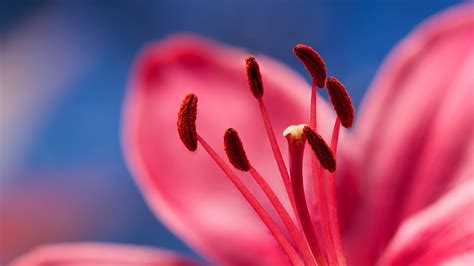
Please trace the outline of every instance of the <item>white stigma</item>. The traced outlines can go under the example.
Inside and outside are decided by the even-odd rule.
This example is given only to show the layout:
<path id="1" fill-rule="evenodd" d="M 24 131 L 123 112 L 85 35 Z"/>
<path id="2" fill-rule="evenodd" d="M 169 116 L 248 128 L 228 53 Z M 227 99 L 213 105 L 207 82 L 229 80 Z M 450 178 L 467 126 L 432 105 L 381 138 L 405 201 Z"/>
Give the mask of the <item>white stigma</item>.
<path id="1" fill-rule="evenodd" d="M 286 128 L 283 133 L 283 136 L 290 140 L 295 144 L 301 145 L 304 144 L 306 139 L 305 138 L 303 131 L 304 127 L 308 125 L 304 124 L 300 124 L 298 125 L 293 125 Z"/>

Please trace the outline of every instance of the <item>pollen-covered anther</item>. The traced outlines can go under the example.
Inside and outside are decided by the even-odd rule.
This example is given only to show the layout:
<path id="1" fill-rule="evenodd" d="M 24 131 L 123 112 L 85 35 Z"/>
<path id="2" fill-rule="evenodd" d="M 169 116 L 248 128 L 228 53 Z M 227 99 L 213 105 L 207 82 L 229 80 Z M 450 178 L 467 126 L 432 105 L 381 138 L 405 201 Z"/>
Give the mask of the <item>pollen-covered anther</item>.
<path id="1" fill-rule="evenodd" d="M 303 64 L 312 77 L 313 80 L 316 84 L 320 88 L 324 87 L 326 80 L 327 72 L 325 63 L 319 54 L 314 49 L 309 46 L 302 44 L 298 44 L 293 50 L 294 53 Z"/>
<path id="2" fill-rule="evenodd" d="M 253 95 L 258 99 L 262 97 L 264 92 L 263 84 L 259 66 L 254 56 L 248 56 L 246 59 L 246 66 L 248 85 Z"/>
<path id="3" fill-rule="evenodd" d="M 303 131 L 308 143 L 316 155 L 322 166 L 330 172 L 334 172 L 336 168 L 336 162 L 332 151 L 330 148 L 320 135 L 308 126 L 305 126 Z"/>
<path id="4" fill-rule="evenodd" d="M 348 128 L 352 127 L 354 119 L 354 110 L 352 102 L 350 97 L 345 88 L 343 84 L 334 77 L 329 77 L 326 84 L 329 96 L 335 110 L 340 121 L 342 126 Z"/>
<path id="5" fill-rule="evenodd" d="M 236 130 L 230 127 L 225 133 L 224 137 L 224 141 L 225 151 L 230 162 L 235 168 L 244 171 L 249 171 L 251 167 L 250 163 L 247 157 L 241 140 Z"/>
<path id="6" fill-rule="evenodd" d="M 181 104 L 178 115 L 177 127 L 179 135 L 181 140 L 188 150 L 193 151 L 197 150 L 197 133 L 196 128 L 197 108 L 197 104 L 198 100 L 197 96 L 191 93 L 184 98 Z"/>

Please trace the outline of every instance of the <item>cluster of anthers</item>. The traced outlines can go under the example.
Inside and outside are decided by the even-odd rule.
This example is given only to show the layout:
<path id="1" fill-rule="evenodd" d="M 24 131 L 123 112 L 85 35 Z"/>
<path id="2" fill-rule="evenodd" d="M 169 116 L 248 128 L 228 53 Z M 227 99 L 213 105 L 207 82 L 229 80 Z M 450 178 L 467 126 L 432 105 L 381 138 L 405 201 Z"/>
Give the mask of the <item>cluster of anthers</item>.
<path id="1" fill-rule="evenodd" d="M 252 165 L 248 159 L 241 140 L 236 130 L 232 128 L 227 129 L 224 135 L 224 143 L 225 151 L 230 162 L 236 169 L 249 173 L 269 200 L 288 232 L 288 237 L 233 170 L 215 150 L 197 132 L 196 125 L 198 97 L 192 93 L 187 95 L 182 102 L 179 112 L 177 126 L 180 138 L 189 151 L 195 151 L 200 144 L 240 192 L 257 214 L 287 255 L 293 265 L 346 265 L 341 238 L 337 213 L 335 172 L 336 168 L 336 154 L 340 125 L 347 128 L 351 127 L 354 119 L 354 109 L 350 98 L 342 83 L 333 77 L 326 78 L 326 66 L 320 55 L 309 46 L 298 44 L 293 51 L 311 75 L 313 83 L 311 97 L 310 120 L 308 125 L 302 125 L 290 126 L 283 132 L 288 142 L 289 156 L 289 173 L 285 164 L 270 121 L 269 116 L 263 101 L 264 89 L 258 63 L 254 56 L 246 57 L 246 68 L 249 87 L 253 95 L 257 99 L 268 138 L 289 199 L 296 218 L 296 223 L 291 217 L 276 194 L 262 176 Z M 315 185 L 314 189 L 317 196 L 317 203 L 320 215 L 320 224 L 324 245 L 320 245 L 315 228 L 310 216 L 305 194 L 303 179 L 303 161 L 304 147 L 307 142 L 312 150 L 311 156 L 312 174 Z M 330 146 L 317 132 L 316 109 L 317 87 L 326 88 L 337 116 L 334 127 Z"/>

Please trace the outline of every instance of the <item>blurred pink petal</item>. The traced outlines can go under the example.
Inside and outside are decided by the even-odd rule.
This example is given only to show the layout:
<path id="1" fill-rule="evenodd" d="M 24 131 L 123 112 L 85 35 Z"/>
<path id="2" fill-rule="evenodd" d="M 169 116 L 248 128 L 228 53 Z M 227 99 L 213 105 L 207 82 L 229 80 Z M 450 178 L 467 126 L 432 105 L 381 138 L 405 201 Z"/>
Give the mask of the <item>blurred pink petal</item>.
<path id="1" fill-rule="evenodd" d="M 46 245 L 31 251 L 12 263 L 11 266 L 100 266 L 148 266 L 152 265 L 169 266 L 196 266 L 201 264 L 189 258 L 173 252 L 154 248 L 149 248 L 130 245 L 126 245 L 99 243 L 75 243 L 73 244 L 62 244 Z"/>
<path id="2" fill-rule="evenodd" d="M 474 183 L 472 180 L 454 189 L 437 201 L 417 214 L 403 222 L 400 228 L 391 241 L 386 251 L 379 264 L 382 265 L 439 265 L 445 263 L 452 265 L 468 265 L 473 263 L 474 235 Z M 452 262 L 457 259 L 457 264 Z"/>
<path id="3" fill-rule="evenodd" d="M 356 244 L 365 246 L 366 255 L 358 250 L 352 252 L 358 256 L 369 256 L 369 261 L 373 261 L 395 232 L 402 219 L 418 211 L 440 197 L 453 182 L 461 163 L 467 154 L 472 140 L 474 124 L 474 114 L 472 105 L 474 82 L 472 71 L 474 67 L 474 10 L 472 4 L 465 4 L 447 11 L 430 19 L 408 36 L 391 54 L 374 82 L 360 114 L 355 132 L 360 143 L 360 173 L 362 193 L 365 199 L 365 209 L 360 215 L 359 226 L 354 229 Z"/>

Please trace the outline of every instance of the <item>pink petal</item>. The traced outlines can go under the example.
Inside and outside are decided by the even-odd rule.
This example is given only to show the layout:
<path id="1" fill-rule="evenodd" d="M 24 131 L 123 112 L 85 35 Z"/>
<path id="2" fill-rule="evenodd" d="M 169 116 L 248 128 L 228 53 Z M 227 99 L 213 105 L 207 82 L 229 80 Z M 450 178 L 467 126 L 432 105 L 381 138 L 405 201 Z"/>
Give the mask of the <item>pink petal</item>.
<path id="1" fill-rule="evenodd" d="M 142 247 L 129 245 L 98 243 L 73 243 L 69 244 L 58 244 L 42 246 L 31 251 L 16 260 L 9 265 L 14 266 L 107 266 L 149 266 L 153 265 L 168 266 L 185 266 L 200 265 L 199 263 L 185 256 L 169 251 L 154 248 Z"/>
<path id="2" fill-rule="evenodd" d="M 474 61 L 474 4 L 464 4 L 438 15 L 426 22 L 412 33 L 392 52 L 372 86 L 369 96 L 363 106 L 358 122 L 356 130 L 361 146 L 362 172 L 366 209 L 361 214 L 361 225 L 356 231 L 354 247 L 354 253 L 374 259 L 394 233 L 402 218 L 417 211 L 431 203 L 442 195 L 453 181 L 465 157 L 473 135 L 474 119 L 472 108 L 474 81 L 472 74 Z M 356 251 L 356 246 L 362 244 L 367 247 L 367 254 Z"/>
<path id="3" fill-rule="evenodd" d="M 425 209 L 403 223 L 397 232 L 379 263 L 379 265 L 438 265 L 442 264 L 457 265 L 469 265 L 473 263 L 474 247 L 474 211 L 474 181 L 470 180 L 458 186 L 429 207 Z M 453 264 L 457 261 L 459 263 L 463 261 L 470 263 Z"/>
<path id="4" fill-rule="evenodd" d="M 474 263 L 474 252 L 467 252 L 464 254 L 459 254 L 452 258 L 446 260 L 439 263 L 439 265 L 444 266 L 463 265 L 467 265 L 472 264 L 473 261 Z"/>
<path id="5" fill-rule="evenodd" d="M 169 38 L 157 44 L 149 45 L 140 55 L 134 69 L 124 115 L 124 142 L 126 157 L 136 179 L 153 211 L 177 234 L 193 247 L 218 262 L 236 265 L 255 265 L 288 263 L 287 259 L 272 237 L 241 196 L 207 155 L 201 147 L 194 153 L 188 152 L 178 138 L 176 127 L 177 112 L 181 101 L 187 93 L 193 92 L 199 97 L 197 126 L 199 132 L 223 157 L 223 134 L 228 127 L 234 127 L 242 138 L 251 162 L 267 179 L 284 202 L 289 206 L 265 133 L 257 103 L 247 87 L 244 58 L 247 54 L 241 50 L 220 45 L 197 37 L 181 35 Z M 307 122 L 310 91 L 306 81 L 284 66 L 261 55 L 258 59 L 261 67 L 265 89 L 264 98 L 282 149 L 286 157 L 285 139 L 280 135 L 287 126 Z M 320 115 L 324 136 L 328 137 L 334 119 L 325 103 L 320 103 Z M 244 173 L 239 172 L 245 182 L 253 184 Z"/>

